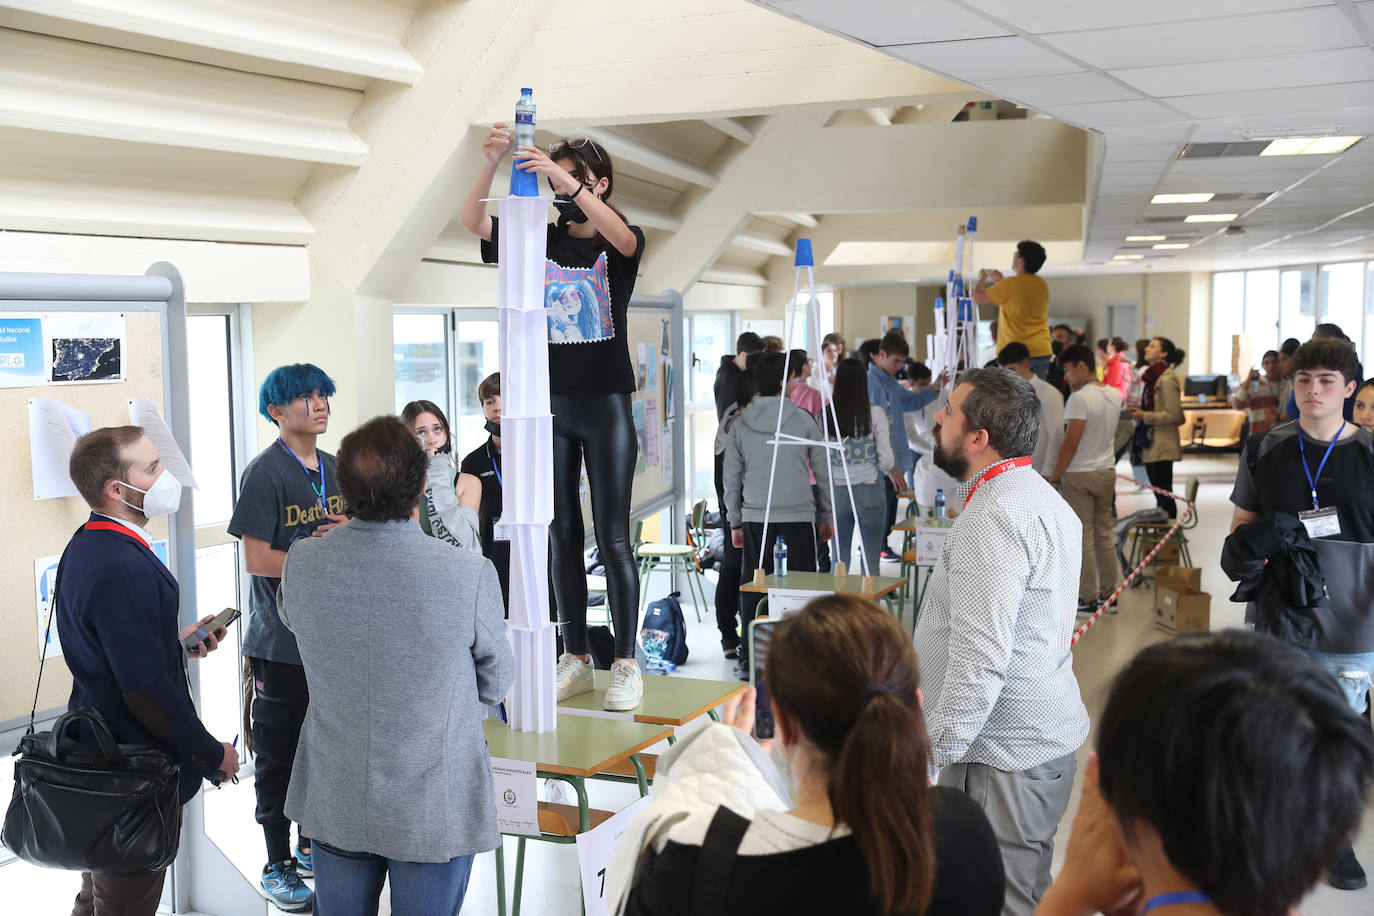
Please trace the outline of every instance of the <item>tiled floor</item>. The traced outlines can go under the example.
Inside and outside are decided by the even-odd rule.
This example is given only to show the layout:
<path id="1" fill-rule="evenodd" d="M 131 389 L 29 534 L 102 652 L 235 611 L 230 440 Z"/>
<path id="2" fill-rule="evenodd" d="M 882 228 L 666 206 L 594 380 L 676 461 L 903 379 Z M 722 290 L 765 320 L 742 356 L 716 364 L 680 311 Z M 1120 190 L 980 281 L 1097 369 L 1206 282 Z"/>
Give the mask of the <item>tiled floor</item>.
<path id="1" fill-rule="evenodd" d="M 1221 544 L 1229 528 L 1231 509 L 1228 499 L 1236 462 L 1234 457 L 1187 459 L 1175 468 L 1179 492 L 1190 474 L 1199 476 L 1199 524 L 1189 537 L 1195 563 L 1203 568 L 1203 588 L 1212 594 L 1212 627 L 1218 629 L 1241 624 L 1243 608 L 1226 600 L 1233 589 L 1218 567 Z M 1120 614 L 1105 617 L 1084 636 L 1075 650 L 1075 669 L 1091 717 L 1100 713 L 1111 678 L 1139 647 L 1166 637 L 1152 626 L 1151 589 L 1128 590 L 1122 597 Z M 578 913 L 580 896 L 576 853 L 573 847 L 531 842 L 527 853 L 525 891 L 522 912 L 535 916 Z M 249 782 L 207 795 L 207 818 L 214 839 L 245 876 L 254 881 L 262 863 L 262 836 L 252 817 L 253 793 Z M 40 916 L 67 914 L 76 876 L 15 865 L 0 868 L 0 900 L 6 913 Z M 676 676 L 729 680 L 733 663 L 722 658 L 712 608 L 703 609 L 700 624 L 689 605 L 686 610 L 691 654 Z M 1366 916 L 1374 911 L 1374 889 L 1345 893 L 1321 885 L 1300 907 L 1305 916 Z M 496 913 L 494 854 L 486 853 L 476 859 L 464 913 L 485 914 Z M 635 793 L 630 786 L 606 783 L 591 783 L 592 804 L 614 810 L 633 800 Z M 1152 505 L 1154 498 L 1121 481 L 1118 492 L 1118 508 L 1122 514 Z M 1374 829 L 1366 829 L 1356 844 L 1357 855 L 1368 866 L 1374 866 Z M 647 586 L 651 598 L 660 597 L 668 587 L 666 580 L 656 579 Z M 1076 808 L 1076 796 L 1061 825 L 1060 851 Z M 507 840 L 508 870 L 513 881 L 515 840 Z M 713 599 L 714 573 L 708 573 L 707 599 Z M 1093 740 L 1080 753 L 1080 769 Z M 383 899 L 382 915 L 391 911 Z"/>

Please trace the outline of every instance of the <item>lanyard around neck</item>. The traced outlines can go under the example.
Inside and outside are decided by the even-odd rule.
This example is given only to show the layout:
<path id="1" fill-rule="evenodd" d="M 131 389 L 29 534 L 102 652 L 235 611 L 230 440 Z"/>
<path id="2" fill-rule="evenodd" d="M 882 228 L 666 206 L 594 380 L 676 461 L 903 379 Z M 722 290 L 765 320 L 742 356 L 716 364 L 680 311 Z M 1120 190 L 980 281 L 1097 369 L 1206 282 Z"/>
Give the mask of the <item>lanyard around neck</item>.
<path id="1" fill-rule="evenodd" d="M 1005 459 L 990 466 L 977 477 L 968 495 L 964 500 L 963 509 L 966 509 L 973 496 L 982 484 L 1012 469 L 1029 466 L 1032 462 L 1030 455 L 1012 459 Z"/>
<path id="2" fill-rule="evenodd" d="M 498 481 L 498 486 L 503 487 L 503 480 L 499 465 L 491 451 L 490 439 L 486 446 L 487 453 Z"/>
<path id="3" fill-rule="evenodd" d="M 1192 903 L 1212 903 L 1210 897 L 1200 891 L 1192 890 L 1160 894 L 1146 902 L 1141 911 L 1141 916 L 1157 908 L 1168 906 Z"/>
<path id="4" fill-rule="evenodd" d="M 1305 457 L 1304 439 L 1305 434 L 1299 425 L 1298 438 L 1301 462 L 1310 487 L 1310 491 L 1314 510 L 1319 509 L 1318 497 L 1316 487 L 1317 483 L 1336 443 L 1340 438 L 1346 426 L 1344 421 L 1340 428 L 1327 447 L 1316 472 L 1315 479 L 1311 472 Z"/>
<path id="5" fill-rule="evenodd" d="M 321 508 L 326 509 L 326 486 L 322 456 L 320 460 L 320 483 L 318 488 L 315 484 L 310 470 L 305 466 L 303 462 L 285 442 L 279 438 L 278 442 L 284 450 L 294 458 L 306 476 L 308 484 L 319 500 Z"/>

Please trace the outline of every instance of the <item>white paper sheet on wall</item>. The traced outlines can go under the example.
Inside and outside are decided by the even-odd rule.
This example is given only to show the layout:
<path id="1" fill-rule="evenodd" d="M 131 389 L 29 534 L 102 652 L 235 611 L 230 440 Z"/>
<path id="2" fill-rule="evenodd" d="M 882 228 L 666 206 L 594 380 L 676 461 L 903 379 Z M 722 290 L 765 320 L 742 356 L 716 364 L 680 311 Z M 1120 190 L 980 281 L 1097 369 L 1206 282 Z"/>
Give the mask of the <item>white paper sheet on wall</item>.
<path id="1" fill-rule="evenodd" d="M 199 489 L 192 470 L 156 404 L 147 398 L 135 398 L 128 401 L 131 423 L 142 428 L 145 435 L 157 449 L 162 464 L 182 486 Z"/>
<path id="2" fill-rule="evenodd" d="M 58 400 L 46 398 L 29 398 L 28 402 L 33 494 L 35 500 L 80 496 L 69 475 L 69 464 L 72 451 L 77 439 L 92 430 L 90 418 L 83 412 Z"/>

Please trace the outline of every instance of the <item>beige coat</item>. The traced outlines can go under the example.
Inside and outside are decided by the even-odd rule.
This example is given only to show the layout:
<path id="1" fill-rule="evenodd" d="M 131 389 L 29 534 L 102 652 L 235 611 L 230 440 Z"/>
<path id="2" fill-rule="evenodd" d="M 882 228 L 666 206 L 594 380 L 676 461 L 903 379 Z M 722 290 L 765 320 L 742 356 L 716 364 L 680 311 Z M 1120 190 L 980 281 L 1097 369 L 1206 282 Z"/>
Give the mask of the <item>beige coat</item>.
<path id="1" fill-rule="evenodd" d="M 1150 447 L 1143 452 L 1142 459 L 1144 463 L 1181 460 L 1182 456 L 1179 429 L 1184 420 L 1181 404 L 1182 388 L 1180 380 L 1171 367 L 1156 380 L 1154 395 L 1154 411 L 1144 411 L 1140 422 L 1153 427 L 1153 439 Z"/>

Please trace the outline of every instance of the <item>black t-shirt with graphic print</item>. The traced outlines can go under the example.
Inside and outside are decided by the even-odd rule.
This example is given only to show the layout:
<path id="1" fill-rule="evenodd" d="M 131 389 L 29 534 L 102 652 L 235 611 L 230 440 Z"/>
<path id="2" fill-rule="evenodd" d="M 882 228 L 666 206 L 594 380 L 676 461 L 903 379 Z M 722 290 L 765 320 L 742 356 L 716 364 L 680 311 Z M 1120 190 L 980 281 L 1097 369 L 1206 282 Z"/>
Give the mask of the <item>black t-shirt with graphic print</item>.
<path id="1" fill-rule="evenodd" d="M 545 300 L 548 311 L 550 387 L 553 394 L 583 395 L 632 392 L 637 388 L 627 340 L 626 317 L 645 243 L 643 232 L 636 226 L 629 226 L 637 241 L 634 255 L 627 258 L 608 242 L 576 238 L 554 224 L 547 225 Z M 497 263 L 499 248 L 499 218 L 492 217 L 491 242 L 481 241 L 481 255 L 484 263 Z"/>
<path id="2" fill-rule="evenodd" d="M 344 502 L 335 482 L 335 456 L 318 450 L 320 469 L 310 472 L 285 448 L 281 440 L 276 440 L 251 461 L 242 474 L 240 494 L 227 530 L 234 537 L 253 537 L 268 543 L 273 550 L 287 551 L 293 542 L 310 536 L 326 519 L 316 488 L 321 487 L 321 472 L 328 514 L 344 514 Z M 280 579 L 252 575 L 249 603 L 249 616 L 242 643 L 242 655 L 272 661 L 302 665 L 294 636 L 281 622 L 277 612 L 277 593 Z"/>

